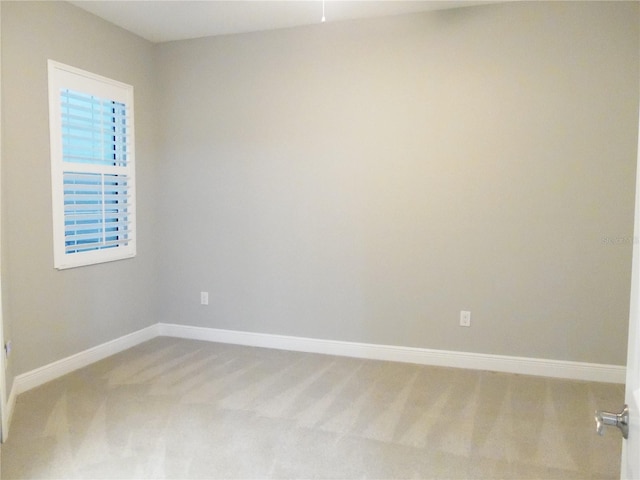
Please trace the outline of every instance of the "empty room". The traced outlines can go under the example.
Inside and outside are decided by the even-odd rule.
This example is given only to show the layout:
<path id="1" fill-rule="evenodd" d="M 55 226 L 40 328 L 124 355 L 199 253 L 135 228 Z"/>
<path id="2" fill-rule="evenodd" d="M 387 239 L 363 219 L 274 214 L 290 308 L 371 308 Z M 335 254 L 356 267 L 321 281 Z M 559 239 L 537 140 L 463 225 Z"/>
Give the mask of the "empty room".
<path id="1" fill-rule="evenodd" d="M 2 421 L 0 478 L 289 478 L 614 479 L 639 477 L 638 385 L 640 278 L 636 197 L 640 84 L 640 3 L 632 1 L 581 2 L 347 1 L 150 1 L 1 1 L 0 245 L 1 299 L 0 410 Z"/>

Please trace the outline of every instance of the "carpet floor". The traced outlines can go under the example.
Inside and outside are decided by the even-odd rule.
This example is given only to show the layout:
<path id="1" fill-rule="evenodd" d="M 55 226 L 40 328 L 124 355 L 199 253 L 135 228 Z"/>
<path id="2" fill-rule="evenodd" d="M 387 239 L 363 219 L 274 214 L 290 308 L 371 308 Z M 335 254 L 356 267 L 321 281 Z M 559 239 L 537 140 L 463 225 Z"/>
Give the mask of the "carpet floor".
<path id="1" fill-rule="evenodd" d="M 228 478 L 483 479 L 619 479 L 621 438 L 617 431 L 607 431 L 604 437 L 596 436 L 592 412 L 597 408 L 619 410 L 624 398 L 624 386 L 310 354 L 160 337 L 19 395 L 17 400 L 8 441 L 2 447 L 2 479 L 53 478 L 57 479 Z"/>

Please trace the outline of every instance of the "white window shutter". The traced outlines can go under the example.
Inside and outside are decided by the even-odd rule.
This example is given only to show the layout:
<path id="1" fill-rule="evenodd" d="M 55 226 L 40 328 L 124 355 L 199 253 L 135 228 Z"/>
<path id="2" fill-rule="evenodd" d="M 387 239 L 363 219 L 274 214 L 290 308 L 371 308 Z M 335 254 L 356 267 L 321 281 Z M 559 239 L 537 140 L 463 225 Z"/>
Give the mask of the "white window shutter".
<path id="1" fill-rule="evenodd" d="M 49 60 L 49 80 L 53 215 L 54 227 L 54 267 L 61 269 L 127 258 L 135 256 L 135 194 L 133 100 L 133 90 L 131 86 L 54 62 Z"/>

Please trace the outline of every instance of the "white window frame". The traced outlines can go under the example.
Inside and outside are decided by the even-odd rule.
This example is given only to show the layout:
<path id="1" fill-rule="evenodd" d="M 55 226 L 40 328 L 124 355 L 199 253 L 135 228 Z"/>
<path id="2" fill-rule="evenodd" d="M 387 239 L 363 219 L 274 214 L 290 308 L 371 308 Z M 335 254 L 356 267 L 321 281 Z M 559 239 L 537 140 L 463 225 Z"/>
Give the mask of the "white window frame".
<path id="1" fill-rule="evenodd" d="M 135 144 L 133 90 L 132 86 L 73 67 L 49 59 L 48 64 L 52 199 L 54 263 L 55 269 L 64 269 L 130 258 L 136 256 Z M 104 156 L 98 160 L 73 160 L 70 156 L 64 157 L 62 92 L 67 90 L 84 95 L 89 95 L 98 100 L 110 101 L 126 112 L 122 129 L 126 138 L 126 153 L 121 157 L 125 160 L 104 161 Z M 81 203 L 83 188 L 90 190 L 91 205 L 97 205 L 92 214 L 100 232 L 84 236 L 101 236 L 100 240 L 88 247 L 77 240 L 81 236 L 80 227 L 70 227 L 72 215 L 81 216 L 81 207 L 74 207 L 69 205 Z M 92 180 L 83 186 L 82 178 Z M 69 181 L 74 179 L 79 182 L 70 186 Z M 70 238 L 75 240 L 74 247 L 70 247 Z M 67 183 L 65 200 L 65 178 Z M 68 146 L 72 141 L 66 140 Z"/>

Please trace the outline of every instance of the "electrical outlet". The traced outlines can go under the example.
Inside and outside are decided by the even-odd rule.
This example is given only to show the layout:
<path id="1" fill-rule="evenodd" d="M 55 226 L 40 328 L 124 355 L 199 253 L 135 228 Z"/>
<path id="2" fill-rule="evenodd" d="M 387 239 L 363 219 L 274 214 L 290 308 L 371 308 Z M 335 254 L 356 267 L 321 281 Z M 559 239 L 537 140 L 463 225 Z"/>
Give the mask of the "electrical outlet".
<path id="1" fill-rule="evenodd" d="M 471 312 L 469 311 L 461 311 L 460 314 L 460 318 L 459 325 L 463 327 L 470 327 L 471 325 Z"/>
<path id="2" fill-rule="evenodd" d="M 208 305 L 209 303 L 209 299 L 208 292 L 201 292 L 200 295 L 200 301 L 201 305 Z"/>

